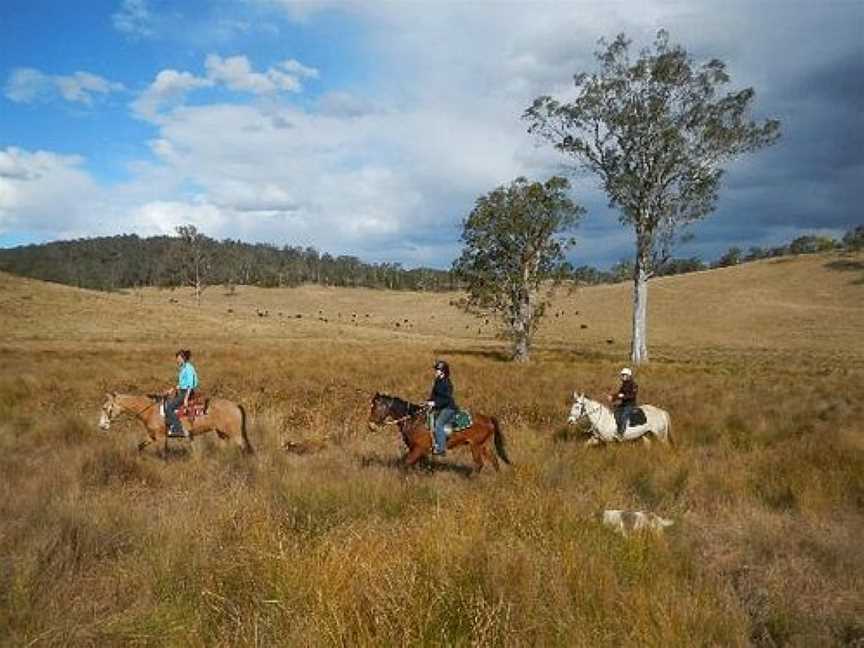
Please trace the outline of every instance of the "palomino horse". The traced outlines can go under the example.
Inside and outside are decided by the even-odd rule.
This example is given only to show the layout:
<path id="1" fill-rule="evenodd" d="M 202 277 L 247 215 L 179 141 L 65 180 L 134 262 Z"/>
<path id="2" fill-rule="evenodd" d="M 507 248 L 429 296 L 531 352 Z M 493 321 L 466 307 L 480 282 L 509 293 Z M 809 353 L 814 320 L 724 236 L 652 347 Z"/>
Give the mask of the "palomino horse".
<path id="1" fill-rule="evenodd" d="M 432 435 L 426 424 L 425 416 L 427 408 L 408 402 L 396 397 L 376 393 L 371 401 L 368 424 L 371 429 L 387 424 L 396 424 L 409 451 L 403 459 L 408 466 L 413 465 L 432 450 Z M 469 444 L 477 472 L 481 470 L 484 464 L 484 458 L 489 460 L 497 472 L 500 468 L 497 457 L 487 447 L 488 440 L 492 438 L 498 456 L 507 464 L 512 464 L 506 453 L 503 433 L 496 418 L 482 415 L 472 415 L 472 425 L 464 430 L 453 432 L 447 439 L 447 449 Z"/>
<path id="2" fill-rule="evenodd" d="M 165 417 L 160 411 L 161 397 L 108 393 L 101 412 L 99 427 L 104 430 L 108 430 L 113 420 L 122 415 L 132 416 L 144 425 L 148 438 L 138 445 L 139 451 L 161 438 L 167 443 Z M 180 419 L 191 440 L 206 432 L 215 431 L 222 440 L 231 440 L 248 454 L 253 451 L 246 432 L 246 414 L 242 406 L 226 399 L 210 399 L 205 415 L 197 417 L 191 424 L 188 419 Z"/>
<path id="3" fill-rule="evenodd" d="M 593 445 L 616 441 L 629 441 L 641 438 L 647 443 L 651 443 L 646 435 L 651 434 L 664 443 L 672 444 L 671 427 L 671 419 L 666 411 L 650 405 L 641 405 L 640 409 L 645 413 L 646 423 L 635 426 L 628 425 L 622 438 L 617 435 L 617 426 L 613 413 L 604 405 L 588 398 L 584 394 L 573 393 L 574 400 L 568 420 L 569 424 L 575 424 L 579 419 L 586 417 L 589 421 L 592 428 L 588 431 L 591 437 L 585 445 Z"/>

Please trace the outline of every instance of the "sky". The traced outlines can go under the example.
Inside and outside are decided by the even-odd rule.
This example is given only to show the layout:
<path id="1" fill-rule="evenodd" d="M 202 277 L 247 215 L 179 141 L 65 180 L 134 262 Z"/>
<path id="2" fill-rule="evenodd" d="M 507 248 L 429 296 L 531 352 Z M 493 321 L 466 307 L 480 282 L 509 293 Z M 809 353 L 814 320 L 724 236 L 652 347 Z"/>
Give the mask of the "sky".
<path id="1" fill-rule="evenodd" d="M 699 62 L 721 58 L 732 80 L 727 89 L 755 88 L 754 119 L 779 118 L 783 135 L 777 144 L 729 163 L 716 210 L 692 230 L 694 238 L 674 254 L 713 260 L 729 247 L 774 246 L 808 233 L 838 237 L 864 220 L 861 208 L 864 161 L 864 0 L 531 1 L 189 0 L 1 0 L 0 5 L 0 248 L 63 239 L 132 233 L 147 236 L 173 233 L 178 225 L 191 224 L 210 237 L 307 247 L 371 261 L 446 268 L 459 253 L 461 225 L 477 198 L 521 175 L 537 181 L 566 173 L 573 184 L 572 198 L 587 209 L 569 260 L 602 268 L 633 255 L 633 234 L 608 207 L 597 178 L 567 168 L 567 160 L 528 132 L 522 113 L 538 95 L 572 96 L 574 73 L 596 71 L 597 40 L 625 32 L 638 52 L 663 28 Z"/>

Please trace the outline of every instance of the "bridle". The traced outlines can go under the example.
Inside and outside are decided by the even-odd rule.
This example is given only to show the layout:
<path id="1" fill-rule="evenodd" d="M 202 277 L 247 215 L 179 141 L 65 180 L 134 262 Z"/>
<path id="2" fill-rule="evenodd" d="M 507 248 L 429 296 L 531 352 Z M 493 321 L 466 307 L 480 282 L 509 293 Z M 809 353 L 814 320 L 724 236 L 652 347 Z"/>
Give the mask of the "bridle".
<path id="1" fill-rule="evenodd" d="M 416 406 L 417 408 L 413 413 L 409 413 L 396 419 L 392 419 L 386 418 L 390 416 L 389 411 L 393 404 L 393 400 L 390 400 L 390 404 L 388 406 L 388 414 L 386 415 L 385 420 L 375 424 L 378 425 L 397 425 L 407 420 L 415 418 L 429 409 L 429 405 Z M 406 404 L 410 409 L 411 404 L 406 402 Z M 375 403 L 373 401 L 372 408 L 375 408 Z"/>
<path id="2" fill-rule="evenodd" d="M 590 411 L 589 410 L 587 404 L 587 400 L 583 395 L 576 400 L 580 407 L 580 414 L 576 418 L 577 421 L 583 418 L 587 418 L 591 426 L 589 432 L 599 434 L 599 430 L 594 422 L 591 418 L 591 415 L 602 411 L 602 404 L 597 403 L 597 407 Z"/>
<path id="3" fill-rule="evenodd" d="M 111 411 L 115 406 L 121 411 L 117 416 L 124 414 L 127 414 L 136 418 L 156 405 L 160 400 L 153 400 L 149 405 L 138 411 L 134 411 L 117 402 L 116 397 L 112 398 L 112 404 Z M 102 409 L 109 423 L 114 421 L 117 417 L 112 417 L 110 411 L 106 412 L 104 405 Z"/>

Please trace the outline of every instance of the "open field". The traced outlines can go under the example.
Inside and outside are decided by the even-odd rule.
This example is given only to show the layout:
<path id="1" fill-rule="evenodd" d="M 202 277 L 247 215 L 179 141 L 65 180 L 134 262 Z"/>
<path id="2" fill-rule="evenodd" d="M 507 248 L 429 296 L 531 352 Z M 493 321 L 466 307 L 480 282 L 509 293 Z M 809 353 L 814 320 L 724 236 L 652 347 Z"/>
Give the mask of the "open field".
<path id="1" fill-rule="evenodd" d="M 559 295 L 539 335 L 534 361 L 522 367 L 509 363 L 494 326 L 466 316 L 448 304 L 458 296 L 309 287 L 294 289 L 210 288 L 197 308 L 188 292 L 149 289 L 121 294 L 92 293 L 0 274 L 0 645 L 506 645 L 527 646 L 864 645 L 864 571 L 859 548 L 864 532 L 864 341 L 864 257 L 828 255 L 769 260 L 732 268 L 651 281 L 648 346 L 654 362 L 637 373 L 642 400 L 670 410 L 677 446 L 583 448 L 578 429 L 566 427 L 570 393 L 576 389 L 598 397 L 613 387 L 628 350 L 630 286 L 602 286 Z M 431 364 L 436 357 L 449 359 L 460 404 L 501 418 L 514 468 L 469 476 L 470 456 L 463 449 L 427 470 L 402 471 L 396 463 L 403 449 L 393 428 L 372 433 L 364 427 L 370 396 L 378 390 L 422 401 L 432 381 Z M 165 456 L 134 450 L 143 433 L 133 422 L 119 422 L 107 434 L 95 428 L 103 391 L 152 392 L 171 383 L 177 347 L 190 347 L 207 391 L 243 402 L 250 414 L 251 459 L 209 440 L 193 457 L 181 440 Z M 652 510 L 677 522 L 665 535 L 623 538 L 600 525 L 597 514 L 605 508 Z M 296 456 L 281 449 L 286 442 L 309 442 L 318 451 Z"/>

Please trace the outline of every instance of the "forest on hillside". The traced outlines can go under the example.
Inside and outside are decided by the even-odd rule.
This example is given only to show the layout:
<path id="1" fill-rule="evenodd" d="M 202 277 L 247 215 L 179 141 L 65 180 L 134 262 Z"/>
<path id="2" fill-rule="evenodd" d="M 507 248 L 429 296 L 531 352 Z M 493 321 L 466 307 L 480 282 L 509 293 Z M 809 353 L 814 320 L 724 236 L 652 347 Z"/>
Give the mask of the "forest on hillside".
<path id="1" fill-rule="evenodd" d="M 131 234 L 114 236 L 61 241 L 0 250 L 0 270 L 18 275 L 85 288 L 108 291 L 143 286 L 177 287 L 191 283 L 196 269 L 204 285 L 254 285 L 262 287 L 296 286 L 306 283 L 337 286 L 409 290 L 448 290 L 455 286 L 450 272 L 425 268 L 406 269 L 397 263 L 366 263 L 353 256 L 333 256 L 310 247 L 277 246 L 259 243 L 254 244 L 228 239 L 219 241 L 200 235 L 193 242 L 182 237 L 162 236 L 144 238 Z"/>
<path id="2" fill-rule="evenodd" d="M 160 236 L 144 238 L 131 234 L 35 244 L 0 250 L 0 271 L 77 287 L 109 291 L 143 286 L 178 287 L 198 282 L 202 285 L 253 285 L 261 287 L 290 287 L 309 283 L 332 286 L 421 291 L 444 291 L 459 288 L 459 283 L 452 271 L 426 268 L 407 269 L 398 263 L 367 263 L 354 256 L 334 256 L 311 247 L 250 243 L 227 239 L 220 241 L 204 236 L 191 227 L 185 227 L 186 236 Z M 655 275 L 664 276 L 730 266 L 776 256 L 864 248 L 864 226 L 860 225 L 849 230 L 840 240 L 814 235 L 800 236 L 788 244 L 769 248 L 754 246 L 745 251 L 733 246 L 713 262 L 707 263 L 697 257 L 667 259 L 659 265 Z M 569 268 L 570 279 L 582 285 L 622 282 L 632 279 L 632 259 L 622 259 L 606 271 L 587 265 Z"/>

